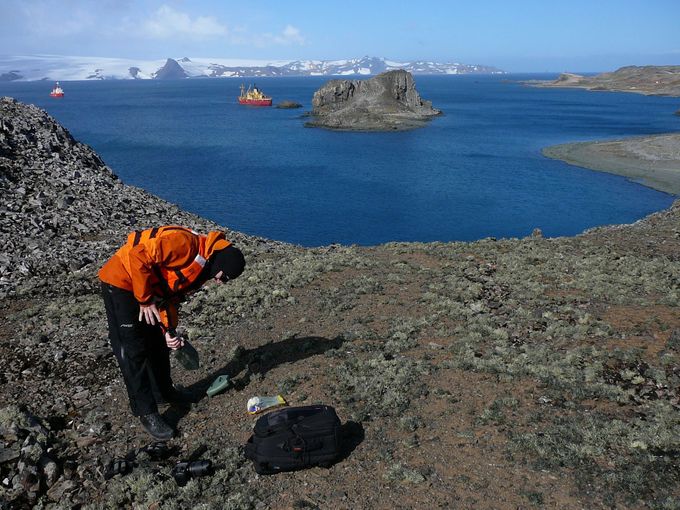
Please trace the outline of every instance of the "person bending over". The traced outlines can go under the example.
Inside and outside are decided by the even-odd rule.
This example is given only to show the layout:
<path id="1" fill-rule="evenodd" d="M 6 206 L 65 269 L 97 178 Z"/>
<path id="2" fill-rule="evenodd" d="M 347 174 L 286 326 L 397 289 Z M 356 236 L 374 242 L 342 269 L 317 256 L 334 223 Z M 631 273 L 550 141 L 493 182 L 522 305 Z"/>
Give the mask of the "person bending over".
<path id="1" fill-rule="evenodd" d="M 110 343 L 121 370 L 128 394 L 131 411 L 154 438 L 168 441 L 175 433 L 158 412 L 158 403 L 191 403 L 191 395 L 174 387 L 171 377 L 169 351 L 181 348 L 184 341 L 174 332 L 177 325 L 177 306 L 186 295 L 212 280 L 222 283 L 237 278 L 243 271 L 246 263 L 242 253 L 226 239 L 224 233 L 215 231 L 202 236 L 187 228 L 176 226 L 164 226 L 130 233 L 126 242 L 98 271 L 107 315 Z"/>

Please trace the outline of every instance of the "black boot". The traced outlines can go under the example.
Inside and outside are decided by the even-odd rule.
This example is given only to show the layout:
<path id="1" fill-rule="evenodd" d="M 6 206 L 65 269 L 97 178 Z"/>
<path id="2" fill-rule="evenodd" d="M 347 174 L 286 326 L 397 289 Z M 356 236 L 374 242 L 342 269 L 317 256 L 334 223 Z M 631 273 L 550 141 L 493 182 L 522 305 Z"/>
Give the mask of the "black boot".
<path id="1" fill-rule="evenodd" d="M 140 421 L 148 433 L 158 440 L 168 440 L 172 438 L 174 434 L 174 430 L 163 420 L 159 413 L 154 413 L 139 417 Z"/>
<path id="2" fill-rule="evenodd" d="M 175 387 L 169 394 L 163 395 L 159 398 L 156 399 L 158 405 L 165 404 L 188 405 L 196 402 L 193 392 L 187 389 L 183 388 L 179 388 Z"/>

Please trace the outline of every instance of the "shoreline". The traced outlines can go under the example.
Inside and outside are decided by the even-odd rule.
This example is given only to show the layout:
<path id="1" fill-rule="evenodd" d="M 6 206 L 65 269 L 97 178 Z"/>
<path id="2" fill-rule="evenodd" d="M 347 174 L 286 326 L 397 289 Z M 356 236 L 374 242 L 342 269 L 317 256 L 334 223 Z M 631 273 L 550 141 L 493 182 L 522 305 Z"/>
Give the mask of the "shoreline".
<path id="1" fill-rule="evenodd" d="M 572 165 L 626 177 L 631 180 L 653 189 L 680 197 L 680 133 L 637 137 L 608 141 L 582 142 L 554 145 L 542 149 L 542 154 L 549 158 L 559 160 Z"/>

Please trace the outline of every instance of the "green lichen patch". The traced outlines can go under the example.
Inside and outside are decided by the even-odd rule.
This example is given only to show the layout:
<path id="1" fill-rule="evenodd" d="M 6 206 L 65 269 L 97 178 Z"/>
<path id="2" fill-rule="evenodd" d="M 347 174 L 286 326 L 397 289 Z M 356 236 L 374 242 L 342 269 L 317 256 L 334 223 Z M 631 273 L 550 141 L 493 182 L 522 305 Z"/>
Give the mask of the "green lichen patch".
<path id="1" fill-rule="evenodd" d="M 602 492 L 611 505 L 622 499 L 628 504 L 643 499 L 658 504 L 670 497 L 676 497 L 680 479 L 680 413 L 678 409 L 664 402 L 654 402 L 639 411 L 639 415 L 633 418 L 623 419 L 600 413 L 579 413 L 542 416 L 549 420 L 540 426 L 538 431 L 521 433 L 512 437 L 513 450 L 527 455 L 537 468 L 566 468 L 574 469 L 582 491 L 595 489 Z"/>
<path id="2" fill-rule="evenodd" d="M 360 421 L 373 417 L 388 416 L 398 416 L 407 409 L 411 400 L 423 394 L 426 389 L 421 377 L 429 372 L 429 367 L 424 363 L 404 357 L 379 354 L 367 359 L 350 359 L 344 362 L 335 372 L 339 382 L 336 392 L 339 399 L 347 405 L 352 411 L 353 419 Z"/>

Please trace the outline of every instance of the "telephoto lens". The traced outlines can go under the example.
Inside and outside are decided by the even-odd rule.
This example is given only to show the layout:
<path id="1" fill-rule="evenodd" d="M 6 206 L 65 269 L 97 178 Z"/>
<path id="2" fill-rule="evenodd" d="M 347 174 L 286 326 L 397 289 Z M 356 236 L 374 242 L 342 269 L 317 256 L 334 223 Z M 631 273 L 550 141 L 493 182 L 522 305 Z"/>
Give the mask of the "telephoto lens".
<path id="1" fill-rule="evenodd" d="M 181 462 L 176 464 L 171 473 L 178 485 L 183 486 L 193 477 L 198 477 L 210 475 L 212 472 L 212 462 L 209 460 L 195 460 L 197 461 Z"/>
<path id="2" fill-rule="evenodd" d="M 209 460 L 198 460 L 189 463 L 188 470 L 192 477 L 198 477 L 207 475 L 211 474 L 212 468 L 212 462 Z"/>

